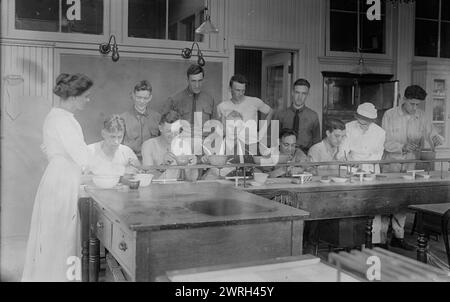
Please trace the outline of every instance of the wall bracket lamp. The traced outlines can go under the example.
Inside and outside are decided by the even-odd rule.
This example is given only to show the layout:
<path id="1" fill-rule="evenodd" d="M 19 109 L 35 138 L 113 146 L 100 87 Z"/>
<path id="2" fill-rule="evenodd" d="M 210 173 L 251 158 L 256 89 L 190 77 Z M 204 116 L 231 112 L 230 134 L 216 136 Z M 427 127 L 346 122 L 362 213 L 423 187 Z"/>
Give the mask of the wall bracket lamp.
<path id="1" fill-rule="evenodd" d="M 113 62 L 117 62 L 119 59 L 120 58 L 118 50 L 118 46 L 116 42 L 116 39 L 114 35 L 111 35 L 108 43 L 102 43 L 99 45 L 99 49 L 100 53 L 106 55 L 110 53 L 112 50 L 112 60 Z M 111 44 L 111 41 L 114 40 L 113 44 Z"/>
<path id="2" fill-rule="evenodd" d="M 197 54 L 198 58 L 197 63 L 199 66 L 205 66 L 206 62 L 204 58 L 203 59 L 203 55 L 197 42 L 194 42 L 191 47 L 192 48 L 186 48 L 182 49 L 181 55 L 184 59 L 188 59 L 192 57 L 192 53 L 195 45 L 196 47 L 197 45 Z"/>

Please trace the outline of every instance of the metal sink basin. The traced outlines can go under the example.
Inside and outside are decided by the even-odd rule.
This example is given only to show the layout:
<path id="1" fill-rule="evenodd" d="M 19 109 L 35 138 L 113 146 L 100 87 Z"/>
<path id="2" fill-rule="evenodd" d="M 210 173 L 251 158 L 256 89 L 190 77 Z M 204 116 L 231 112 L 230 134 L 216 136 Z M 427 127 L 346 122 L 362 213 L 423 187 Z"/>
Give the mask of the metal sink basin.
<path id="1" fill-rule="evenodd" d="M 255 204 L 239 201 L 231 199 L 217 199 L 215 200 L 210 200 L 196 201 L 191 203 L 187 206 L 190 210 L 207 215 L 212 216 L 228 216 L 246 214 L 253 213 L 270 212 L 275 210 L 275 208 L 270 208 L 263 206 Z"/>

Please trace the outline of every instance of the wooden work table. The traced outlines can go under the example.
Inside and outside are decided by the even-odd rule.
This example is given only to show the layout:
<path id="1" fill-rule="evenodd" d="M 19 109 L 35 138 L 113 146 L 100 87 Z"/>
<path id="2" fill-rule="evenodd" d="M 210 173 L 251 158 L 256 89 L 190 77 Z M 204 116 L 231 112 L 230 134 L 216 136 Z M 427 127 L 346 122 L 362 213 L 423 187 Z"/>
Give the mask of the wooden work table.
<path id="1" fill-rule="evenodd" d="M 303 220 L 309 215 L 305 211 L 292 208 L 226 185 L 208 182 L 210 183 L 151 184 L 151 186 L 123 192 L 113 189 L 100 189 L 88 186 L 84 189 L 90 198 L 91 207 L 88 222 L 90 226 L 89 252 L 86 256 L 86 244 L 84 244 L 85 255 L 89 260 L 89 281 L 96 281 L 98 277 L 98 239 L 117 260 L 126 273 L 128 281 L 151 281 L 168 270 L 192 268 L 198 266 L 227 264 L 289 256 L 302 255 Z"/>

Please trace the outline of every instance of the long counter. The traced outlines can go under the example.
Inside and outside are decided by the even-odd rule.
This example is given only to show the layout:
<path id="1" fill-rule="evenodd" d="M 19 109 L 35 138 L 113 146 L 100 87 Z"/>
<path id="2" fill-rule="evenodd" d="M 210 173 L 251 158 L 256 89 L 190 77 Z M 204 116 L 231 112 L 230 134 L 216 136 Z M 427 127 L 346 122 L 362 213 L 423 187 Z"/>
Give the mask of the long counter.
<path id="1" fill-rule="evenodd" d="M 98 270 L 98 239 L 110 251 L 127 273 L 131 281 L 151 281 L 166 270 L 183 269 L 191 267 L 213 265 L 302 254 L 303 221 L 368 216 L 366 246 L 371 246 L 371 225 L 373 216 L 379 214 L 393 214 L 415 204 L 442 203 L 450 201 L 450 174 L 446 172 L 431 172 L 429 179 L 404 180 L 401 174 L 387 174 L 372 181 L 360 181 L 356 178 L 346 183 L 321 183 L 319 177 L 313 177 L 312 181 L 304 184 L 294 184 L 290 178 L 268 179 L 266 184 L 255 186 L 249 181 L 236 187 L 234 181 L 226 180 L 154 184 L 136 191 L 120 192 L 114 189 L 104 190 L 86 186 L 87 197 L 84 202 L 90 204 L 90 213 L 84 215 L 89 216 L 91 236 L 89 245 L 85 243 L 84 250 L 90 248 L 93 253 L 84 253 L 90 265 L 90 280 L 97 278 L 92 272 Z M 289 196 L 288 206 L 267 200 L 284 194 Z"/>

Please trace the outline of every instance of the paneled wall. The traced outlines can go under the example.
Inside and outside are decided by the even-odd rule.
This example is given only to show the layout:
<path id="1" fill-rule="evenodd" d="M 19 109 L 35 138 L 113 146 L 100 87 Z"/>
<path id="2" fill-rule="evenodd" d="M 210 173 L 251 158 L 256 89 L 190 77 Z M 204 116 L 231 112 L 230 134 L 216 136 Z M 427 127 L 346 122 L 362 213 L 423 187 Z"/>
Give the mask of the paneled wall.
<path id="1" fill-rule="evenodd" d="M 42 44 L 21 44 L 12 42 L 2 41 L 1 46 L 2 103 L 1 114 L 2 145 L 1 162 L 1 237 L 16 236 L 23 236 L 28 234 L 31 212 L 35 194 L 46 164 L 46 159 L 40 149 L 42 141 L 42 127 L 43 121 L 53 102 L 52 92 L 53 80 L 53 59 L 54 53 L 52 45 Z M 16 78 L 23 78 L 22 82 Z"/>

